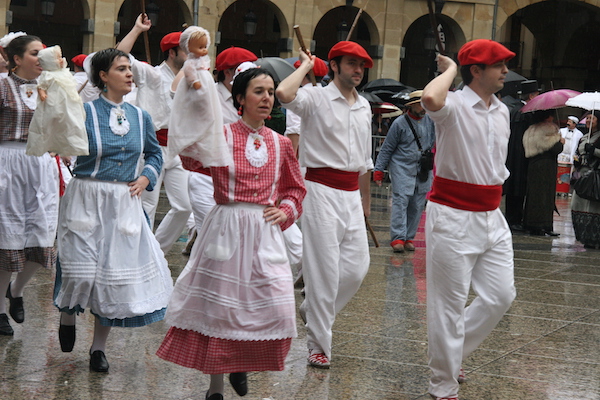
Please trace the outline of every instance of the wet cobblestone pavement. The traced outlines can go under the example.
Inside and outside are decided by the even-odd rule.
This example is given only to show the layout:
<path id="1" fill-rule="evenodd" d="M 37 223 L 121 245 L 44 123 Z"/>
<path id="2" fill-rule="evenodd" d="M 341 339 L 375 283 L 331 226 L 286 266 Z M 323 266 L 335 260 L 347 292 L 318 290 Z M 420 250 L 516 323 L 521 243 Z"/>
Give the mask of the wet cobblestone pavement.
<path id="1" fill-rule="evenodd" d="M 469 381 L 461 386 L 460 400 L 493 400 L 600 399 L 600 251 L 586 249 L 575 240 L 570 217 L 569 198 L 556 198 L 560 216 L 555 215 L 554 230 L 562 234 L 557 238 L 514 235 L 517 298 L 495 330 L 463 365 Z M 389 188 L 373 187 L 373 214 L 370 220 L 382 247 L 375 248 L 371 242 L 371 263 L 370 270 L 359 292 L 338 317 L 335 324 L 332 366 L 328 371 L 306 366 L 305 330 L 298 317 L 298 337 L 293 343 L 284 372 L 249 373 L 249 392 L 244 398 L 254 400 L 427 399 L 428 370 L 425 307 L 425 245 L 422 224 L 415 242 L 417 249 L 414 253 L 394 254 L 389 246 Z M 93 320 L 88 313 L 78 319 L 77 340 L 73 353 L 61 353 L 58 341 L 58 313 L 52 304 L 54 271 L 39 271 L 25 291 L 26 320 L 22 325 L 11 322 L 15 330 L 15 337 L 0 337 L 0 400 L 59 399 L 125 400 L 132 399 L 204 399 L 209 379 L 200 373 L 160 360 L 155 353 L 168 327 L 161 322 L 137 329 L 114 328 L 108 340 L 107 357 L 111 366 L 108 374 L 90 372 L 88 366 Z M 167 256 L 173 277 L 177 277 L 188 259 L 180 253 L 186 244 L 184 234 Z M 224 399 L 239 398 L 227 383 Z M 163 200 L 158 215 L 161 219 L 166 207 Z M 296 291 L 298 306 L 302 296 Z"/>

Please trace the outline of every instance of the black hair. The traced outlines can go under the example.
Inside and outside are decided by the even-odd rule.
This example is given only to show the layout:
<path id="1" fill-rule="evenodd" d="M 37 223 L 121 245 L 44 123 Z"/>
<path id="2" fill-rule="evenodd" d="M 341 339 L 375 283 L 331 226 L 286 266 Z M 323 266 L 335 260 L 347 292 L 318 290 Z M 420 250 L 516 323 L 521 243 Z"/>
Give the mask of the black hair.
<path id="1" fill-rule="evenodd" d="M 479 67 L 480 69 L 485 70 L 487 66 L 486 64 L 468 64 L 470 65 L 465 65 L 460 67 L 460 73 L 463 80 L 465 86 L 469 85 L 473 80 L 473 76 L 471 72 L 471 66 L 475 65 Z"/>
<path id="2" fill-rule="evenodd" d="M 538 110 L 540 111 L 535 111 L 532 116 L 531 121 L 534 124 L 541 123 L 539 122 L 544 122 L 548 117 L 553 115 L 555 111 L 556 110 Z"/>
<path id="3" fill-rule="evenodd" d="M 100 89 L 103 89 L 105 85 L 100 76 L 100 71 L 108 72 L 114 61 L 116 59 L 120 57 L 126 57 L 128 60 L 129 58 L 128 54 L 120 50 L 113 48 L 109 48 L 100 51 L 93 55 L 91 62 L 91 78 L 92 84 Z"/>
<path id="4" fill-rule="evenodd" d="M 14 39 L 6 46 L 5 50 L 9 66 L 10 71 L 17 66 L 14 60 L 15 56 L 23 57 L 27 49 L 27 47 L 31 42 L 38 41 L 41 43 L 41 39 L 39 37 L 32 35 L 23 35 L 25 36 L 20 36 Z"/>
<path id="5" fill-rule="evenodd" d="M 331 62 L 334 61 L 335 61 L 339 72 L 340 66 L 341 61 L 343 57 L 342 55 L 340 56 L 334 57 L 333 59 L 329 60 L 328 71 L 329 71 L 328 74 L 331 78 L 333 81 L 335 74 L 331 66 Z"/>
<path id="6" fill-rule="evenodd" d="M 170 52 L 170 50 L 173 50 L 175 53 L 175 58 L 178 54 L 179 46 L 175 46 L 175 47 L 170 48 L 163 52 L 164 60 L 168 60 Z"/>
<path id="7" fill-rule="evenodd" d="M 217 71 L 217 82 L 223 82 L 225 79 L 225 74 L 223 70 L 219 71 Z"/>
<path id="8" fill-rule="evenodd" d="M 258 77 L 262 75 L 266 75 L 272 78 L 275 83 L 275 80 L 272 74 L 267 70 L 263 68 L 251 68 L 239 74 L 234 80 L 232 87 L 232 96 L 235 108 L 237 109 L 241 106 L 237 98 L 238 95 L 245 96 L 249 84 L 251 80 Z"/>

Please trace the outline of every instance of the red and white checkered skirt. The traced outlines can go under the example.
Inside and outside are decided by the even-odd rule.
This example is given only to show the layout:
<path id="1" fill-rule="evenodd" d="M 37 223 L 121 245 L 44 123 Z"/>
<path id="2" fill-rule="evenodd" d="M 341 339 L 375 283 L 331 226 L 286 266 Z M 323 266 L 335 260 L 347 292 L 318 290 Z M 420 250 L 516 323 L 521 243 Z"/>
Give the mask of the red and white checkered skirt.
<path id="1" fill-rule="evenodd" d="M 206 374 L 217 374 L 239 372 L 262 371 L 280 371 L 284 369 L 285 359 L 291 346 L 292 338 L 273 340 L 249 341 L 221 339 L 213 337 L 206 336 L 198 332 L 171 327 L 157 352 L 158 357 L 185 367 L 199 370 Z"/>

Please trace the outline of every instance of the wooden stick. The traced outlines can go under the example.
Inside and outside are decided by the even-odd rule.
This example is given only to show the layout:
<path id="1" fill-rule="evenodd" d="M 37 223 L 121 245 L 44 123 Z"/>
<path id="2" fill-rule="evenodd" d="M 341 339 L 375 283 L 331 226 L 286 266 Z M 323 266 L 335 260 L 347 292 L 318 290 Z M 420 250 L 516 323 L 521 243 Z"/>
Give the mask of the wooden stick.
<path id="1" fill-rule="evenodd" d="M 297 38 L 301 47 L 301 50 L 310 57 L 310 53 L 307 49 L 304 42 L 300 29 L 299 25 L 294 25 L 293 29 L 294 29 Z M 317 86 L 317 84 L 313 69 L 311 69 L 308 75 L 311 82 L 313 86 Z"/>
<path id="2" fill-rule="evenodd" d="M 365 219 L 366 225 L 368 229 L 375 244 L 376 249 L 377 248 L 379 247 L 379 243 L 377 239 L 374 231 L 367 217 L 365 215 Z"/>
<path id="3" fill-rule="evenodd" d="M 363 8 L 360 8 L 351 26 L 347 36 L 346 41 L 350 41 L 351 36 L 354 30 L 363 11 Z"/>
<path id="4" fill-rule="evenodd" d="M 144 31 L 143 34 L 146 56 L 148 64 L 152 65 L 151 60 L 151 55 L 150 51 L 149 40 L 148 31 Z M 145 6 L 145 0 L 141 0 L 142 14 L 148 16 L 146 15 Z"/>

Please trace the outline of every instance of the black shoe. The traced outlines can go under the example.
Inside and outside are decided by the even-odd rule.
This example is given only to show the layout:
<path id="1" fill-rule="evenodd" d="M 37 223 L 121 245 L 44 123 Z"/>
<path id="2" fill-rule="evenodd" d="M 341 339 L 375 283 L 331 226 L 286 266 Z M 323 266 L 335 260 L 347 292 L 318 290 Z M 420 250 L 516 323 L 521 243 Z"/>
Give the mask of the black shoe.
<path id="1" fill-rule="evenodd" d="M 530 235 L 537 236 L 544 236 L 546 235 L 544 231 L 540 229 L 533 229 L 535 230 L 530 230 Z"/>
<path id="2" fill-rule="evenodd" d="M 205 399 L 208 400 L 224 400 L 224 398 L 222 394 L 218 393 L 213 393 L 209 398 L 209 390 L 208 392 L 207 390 Z"/>
<path id="3" fill-rule="evenodd" d="M 24 306 L 23 297 L 19 297 L 13 298 L 11 292 L 11 287 L 12 281 L 7 289 L 6 296 L 10 301 L 9 312 L 14 321 L 21 324 L 24 320 Z"/>
<path id="4" fill-rule="evenodd" d="M 60 324 L 58 333 L 59 335 L 59 340 L 62 352 L 71 352 L 74 346 L 76 338 L 76 325 L 64 325 Z"/>
<path id="5" fill-rule="evenodd" d="M 525 231 L 524 227 L 520 224 L 512 224 L 514 225 L 510 225 L 510 227 L 511 231 L 516 232 L 523 232 Z"/>
<path id="6" fill-rule="evenodd" d="M 8 336 L 12 336 L 14 335 L 14 331 L 9 322 L 8 317 L 6 313 L 2 313 L 4 314 L 0 314 L 0 335 Z"/>
<path id="7" fill-rule="evenodd" d="M 90 369 L 97 372 L 108 372 L 109 368 L 108 362 L 103 351 L 97 350 L 90 354 Z"/>
<path id="8" fill-rule="evenodd" d="M 559 233 L 552 231 L 545 231 L 545 234 L 549 236 L 555 237 L 560 236 L 560 233 Z"/>
<path id="9" fill-rule="evenodd" d="M 229 376 L 229 380 L 232 386 L 236 392 L 239 396 L 244 396 L 248 393 L 247 376 L 247 372 L 239 372 L 237 373 L 231 373 Z"/>

